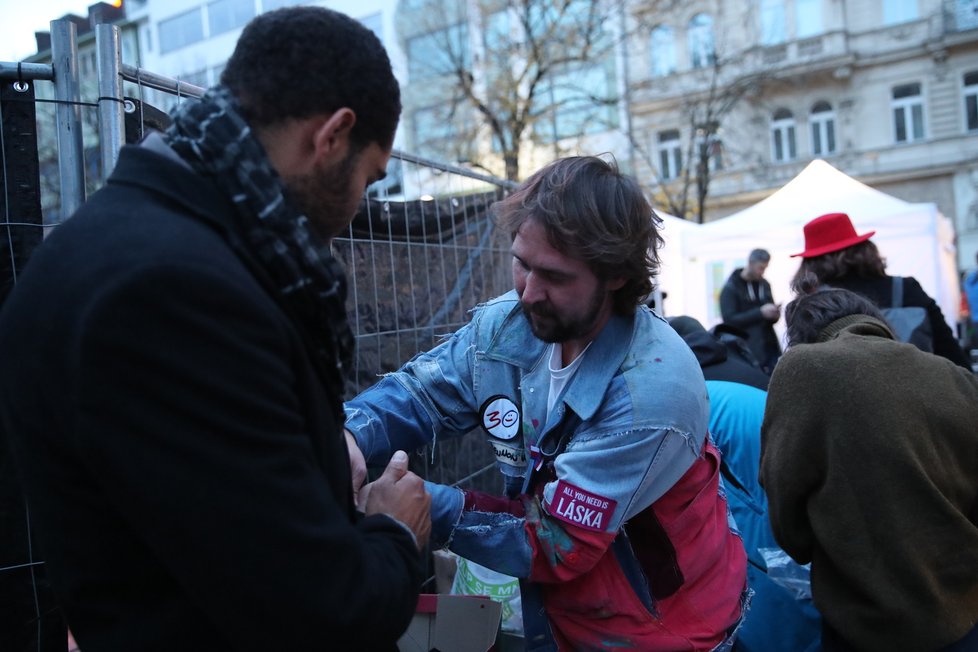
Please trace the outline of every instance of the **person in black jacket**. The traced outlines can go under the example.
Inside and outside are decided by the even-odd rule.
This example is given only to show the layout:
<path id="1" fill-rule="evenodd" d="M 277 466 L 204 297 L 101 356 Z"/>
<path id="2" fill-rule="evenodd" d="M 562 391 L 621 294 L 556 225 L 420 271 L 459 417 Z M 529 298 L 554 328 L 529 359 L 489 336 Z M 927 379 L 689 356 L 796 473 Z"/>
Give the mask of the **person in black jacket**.
<path id="1" fill-rule="evenodd" d="M 668 322 L 679 334 L 694 353 L 707 381 L 713 380 L 733 382 L 748 385 L 763 390 L 767 389 L 770 378 L 760 369 L 760 365 L 747 346 L 743 338 L 730 332 L 728 327 L 722 335 L 706 330 L 699 321 L 689 316 L 683 315 L 669 318 Z"/>
<path id="2" fill-rule="evenodd" d="M 400 111 L 399 89 L 383 46 L 373 33 L 346 15 L 316 7 L 295 7 L 263 14 L 247 25 L 222 75 L 222 83 L 176 111 L 171 128 L 123 151 L 108 184 L 36 250 L 0 314 L 0 429 L 9 440 L 27 496 L 33 530 L 68 624 L 83 651 L 393 649 L 414 614 L 422 576 L 421 555 L 430 530 L 430 497 L 399 450 L 357 506 L 341 402 L 354 341 L 345 315 L 345 277 L 329 250 L 330 240 L 349 225 L 366 185 L 384 175 Z"/>
<path id="3" fill-rule="evenodd" d="M 755 249 L 750 252 L 747 265 L 743 268 L 737 268 L 730 276 L 722 289 L 719 300 L 722 318 L 724 323 L 744 331 L 747 335 L 747 342 L 765 373 L 770 373 L 782 352 L 773 325 L 780 317 L 780 305 L 774 302 L 770 285 L 763 277 L 770 260 L 770 255 L 765 249 Z"/>
<path id="4" fill-rule="evenodd" d="M 876 246 L 870 239 L 876 232 L 857 234 L 848 215 L 844 213 L 830 213 L 811 220 L 804 226 L 805 250 L 792 256 L 803 258 L 793 280 L 793 286 L 798 288 L 807 275 L 812 274 L 820 284 L 853 291 L 871 300 L 879 309 L 893 306 L 893 277 L 886 273 L 885 264 Z M 970 370 L 968 358 L 944 317 L 940 308 L 913 277 L 904 277 L 902 305 L 920 307 L 926 310 L 930 322 L 934 353 Z"/>

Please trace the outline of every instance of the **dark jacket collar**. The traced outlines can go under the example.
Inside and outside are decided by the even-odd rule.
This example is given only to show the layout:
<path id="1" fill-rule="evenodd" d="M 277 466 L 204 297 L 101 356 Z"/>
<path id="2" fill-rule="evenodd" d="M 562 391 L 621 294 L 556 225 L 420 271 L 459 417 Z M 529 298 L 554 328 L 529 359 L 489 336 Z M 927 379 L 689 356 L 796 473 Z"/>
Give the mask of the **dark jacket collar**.
<path id="1" fill-rule="evenodd" d="M 150 148 L 127 144 L 121 149 L 118 164 L 106 183 L 134 186 L 162 196 L 182 209 L 224 232 L 230 232 L 230 217 L 233 213 L 234 205 L 209 179 L 201 176 L 185 165 Z"/>
<path id="2" fill-rule="evenodd" d="M 895 341 L 895 336 L 887 324 L 871 316 L 860 314 L 853 314 L 834 320 L 821 330 L 817 337 L 817 342 L 825 342 L 836 338 L 845 333 L 857 335 L 884 337 Z"/>
<path id="3" fill-rule="evenodd" d="M 159 152 L 157 147 L 147 147 L 128 145 L 121 149 L 118 164 L 106 184 L 137 187 L 160 196 L 181 212 L 199 220 L 221 234 L 231 248 L 277 304 L 289 315 L 299 329 L 301 323 L 288 305 L 282 300 L 266 270 L 246 245 L 235 227 L 234 218 L 235 204 L 208 177 L 202 176 L 178 159 Z"/>

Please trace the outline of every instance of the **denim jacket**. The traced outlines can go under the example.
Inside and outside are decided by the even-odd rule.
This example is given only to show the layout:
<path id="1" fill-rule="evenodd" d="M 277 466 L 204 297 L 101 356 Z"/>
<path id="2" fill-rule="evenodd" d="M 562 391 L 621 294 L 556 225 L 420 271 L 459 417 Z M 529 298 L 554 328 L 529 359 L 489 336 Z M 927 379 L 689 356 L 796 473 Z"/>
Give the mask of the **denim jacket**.
<path id="1" fill-rule="evenodd" d="M 466 558 L 498 571 L 551 586 L 571 582 L 593 573 L 624 524 L 643 513 L 679 483 L 708 452 L 708 399 L 703 375 L 690 349 L 663 319 L 641 306 L 632 317 L 613 316 L 585 353 L 579 368 L 547 415 L 550 380 L 548 346 L 533 335 L 513 291 L 477 308 L 471 322 L 432 350 L 419 355 L 346 405 L 347 427 L 354 434 L 368 462 L 384 463 L 395 449 L 411 450 L 444 437 L 460 436 L 478 428 L 492 446 L 510 499 L 522 495 L 526 509 L 487 508 L 458 489 L 428 483 L 432 496 L 432 538 Z M 706 492 L 693 488 L 721 507 L 726 532 L 726 504 L 717 494 L 718 473 L 707 472 L 715 485 Z M 723 627 L 737 619 L 744 571 L 729 600 L 733 616 Z M 637 588 L 647 607 L 649 590 Z M 690 531 L 702 529 L 702 523 L 689 523 Z M 582 615 L 594 606 L 581 605 Z"/>

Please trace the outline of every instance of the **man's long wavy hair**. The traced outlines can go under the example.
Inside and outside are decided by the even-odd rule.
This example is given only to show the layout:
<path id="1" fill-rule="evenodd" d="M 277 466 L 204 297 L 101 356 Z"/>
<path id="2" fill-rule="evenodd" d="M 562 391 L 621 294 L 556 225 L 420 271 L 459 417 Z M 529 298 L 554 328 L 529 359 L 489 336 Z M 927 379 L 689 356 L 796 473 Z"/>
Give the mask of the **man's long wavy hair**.
<path id="1" fill-rule="evenodd" d="M 585 262 L 600 280 L 605 281 L 624 277 L 626 283 L 613 293 L 613 309 L 618 315 L 630 315 L 652 291 L 660 263 L 658 252 L 664 242 L 659 233 L 662 221 L 654 212 L 637 182 L 631 177 L 620 172 L 616 164 L 593 156 L 560 158 L 535 173 L 509 196 L 492 206 L 497 225 L 509 233 L 512 240 L 526 220 L 532 220 L 544 227 L 549 244 L 562 253 Z"/>

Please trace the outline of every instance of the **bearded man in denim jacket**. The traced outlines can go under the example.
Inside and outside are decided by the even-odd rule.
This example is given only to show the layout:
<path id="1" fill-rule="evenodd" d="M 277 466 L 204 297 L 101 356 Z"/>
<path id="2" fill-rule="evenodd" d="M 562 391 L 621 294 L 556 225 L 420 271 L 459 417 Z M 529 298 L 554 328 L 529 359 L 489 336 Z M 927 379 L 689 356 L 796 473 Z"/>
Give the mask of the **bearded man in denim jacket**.
<path id="1" fill-rule="evenodd" d="M 571 157 L 550 163 L 494 208 L 499 225 L 512 236 L 514 290 L 476 309 L 470 323 L 345 405 L 355 478 L 364 474 L 364 461 L 385 461 L 394 448 L 415 448 L 477 429 L 492 445 L 507 495 L 494 496 L 431 483 L 433 539 L 472 561 L 520 578 L 527 650 L 706 650 L 727 648 L 743 615 L 746 563 L 743 543 L 729 524 L 727 505 L 720 488 L 718 452 L 708 437 L 709 405 L 703 376 L 692 352 L 665 321 L 642 305 L 658 268 L 659 222 L 635 181 L 598 157 Z"/>

